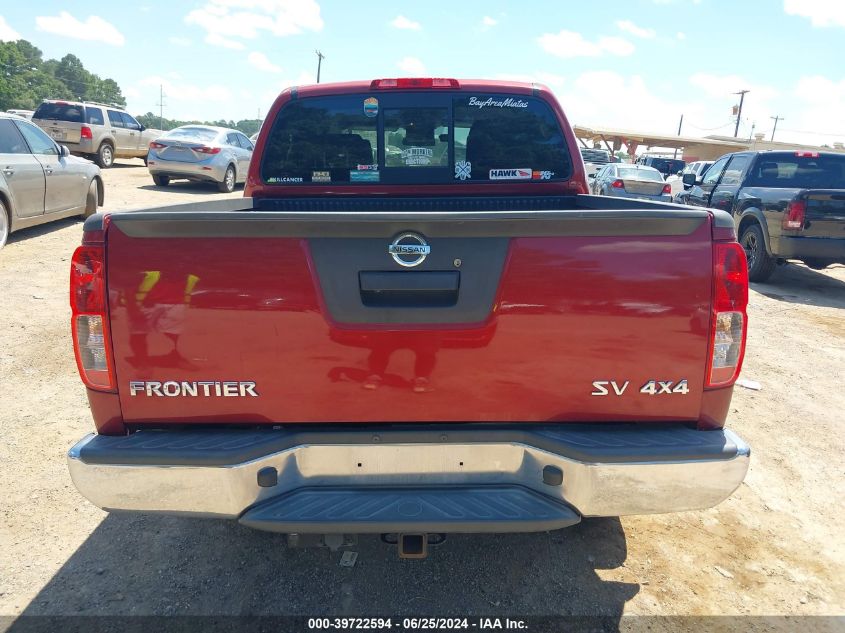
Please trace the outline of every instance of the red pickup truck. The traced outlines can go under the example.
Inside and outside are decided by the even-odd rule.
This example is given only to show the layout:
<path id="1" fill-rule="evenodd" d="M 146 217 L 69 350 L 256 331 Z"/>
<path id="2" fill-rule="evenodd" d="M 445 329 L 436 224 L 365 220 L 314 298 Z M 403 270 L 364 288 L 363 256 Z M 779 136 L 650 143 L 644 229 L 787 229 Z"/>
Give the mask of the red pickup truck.
<path id="1" fill-rule="evenodd" d="M 746 339 L 747 267 L 730 215 L 718 210 L 588 195 L 584 167 L 571 126 L 550 90 L 540 85 L 447 79 L 387 79 L 287 89 L 278 97 L 261 131 L 243 199 L 92 215 L 71 265 L 72 332 L 79 372 L 87 388 L 96 430 L 69 450 L 70 475 L 83 495 L 103 509 L 167 513 L 234 519 L 254 528 L 299 535 L 396 534 L 404 555 L 423 555 L 428 534 L 537 531 L 568 527 L 583 518 L 710 508 L 732 494 L 747 473 L 750 447 L 724 426 Z"/>

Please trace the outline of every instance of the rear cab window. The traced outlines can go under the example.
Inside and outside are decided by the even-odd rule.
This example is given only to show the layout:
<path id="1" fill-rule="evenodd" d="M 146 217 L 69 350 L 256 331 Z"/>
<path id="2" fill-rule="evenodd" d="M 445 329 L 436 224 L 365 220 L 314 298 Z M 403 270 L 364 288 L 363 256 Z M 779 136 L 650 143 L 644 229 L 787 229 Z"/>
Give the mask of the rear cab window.
<path id="1" fill-rule="evenodd" d="M 202 127 L 180 127 L 166 132 L 163 136 L 169 139 L 181 139 L 204 142 L 213 141 L 219 136 L 219 131 L 213 129 Z"/>
<path id="2" fill-rule="evenodd" d="M 836 189 L 845 189 L 845 156 L 826 154 L 810 155 L 782 154 L 768 153 L 758 156 L 745 182 L 745 186 L 754 187 L 781 188 Z"/>
<path id="3" fill-rule="evenodd" d="M 572 173 L 569 150 L 554 112 L 543 100 L 531 96 L 448 91 L 433 93 L 386 92 L 369 93 L 301 98 L 287 103 L 277 116 L 267 136 L 260 172 L 262 180 L 268 184 L 380 183 L 385 184 L 430 184 L 566 180 Z"/>
<path id="4" fill-rule="evenodd" d="M 84 122 L 84 105 L 61 103 L 42 103 L 34 113 L 33 118 L 41 120 L 52 120 L 79 123 Z"/>

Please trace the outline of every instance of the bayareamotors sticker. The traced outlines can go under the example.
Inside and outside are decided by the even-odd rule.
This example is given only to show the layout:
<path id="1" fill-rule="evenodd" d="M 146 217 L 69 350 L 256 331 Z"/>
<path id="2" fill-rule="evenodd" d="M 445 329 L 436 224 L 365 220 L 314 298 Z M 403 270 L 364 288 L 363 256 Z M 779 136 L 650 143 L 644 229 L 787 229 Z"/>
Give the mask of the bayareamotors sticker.
<path id="1" fill-rule="evenodd" d="M 520 99 L 515 99 L 510 97 L 503 99 L 494 100 L 492 97 L 485 100 L 479 99 L 473 96 L 469 98 L 468 106 L 473 106 L 481 109 L 486 107 L 509 108 L 528 108 L 528 102 Z"/>
<path id="2" fill-rule="evenodd" d="M 489 180 L 532 180 L 532 168 L 517 168 L 515 169 L 491 169 L 489 172 Z"/>

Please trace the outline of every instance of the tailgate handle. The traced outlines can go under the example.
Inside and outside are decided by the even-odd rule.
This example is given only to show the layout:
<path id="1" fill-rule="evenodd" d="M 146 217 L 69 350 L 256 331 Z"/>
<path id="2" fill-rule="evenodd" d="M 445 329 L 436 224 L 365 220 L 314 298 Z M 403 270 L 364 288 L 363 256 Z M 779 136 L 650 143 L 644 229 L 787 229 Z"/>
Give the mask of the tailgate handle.
<path id="1" fill-rule="evenodd" d="M 450 307 L 457 303 L 460 284 L 460 271 L 420 271 L 416 272 L 396 271 L 360 271 L 359 276 L 359 284 L 362 303 L 369 307 L 419 308 L 434 307 Z"/>

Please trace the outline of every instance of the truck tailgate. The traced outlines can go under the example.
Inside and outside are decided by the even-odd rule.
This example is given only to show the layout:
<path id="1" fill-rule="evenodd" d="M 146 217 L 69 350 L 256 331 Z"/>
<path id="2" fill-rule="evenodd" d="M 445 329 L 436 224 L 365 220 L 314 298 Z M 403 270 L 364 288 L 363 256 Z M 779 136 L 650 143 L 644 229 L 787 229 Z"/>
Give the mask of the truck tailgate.
<path id="1" fill-rule="evenodd" d="M 701 412 L 712 292 L 712 218 L 706 211 L 664 210 L 474 213 L 132 213 L 111 215 L 107 233 L 107 275 L 111 332 L 122 412 L 127 424 L 496 421 L 695 421 Z M 426 241 L 431 253 L 413 269 L 397 265 L 387 248 L 396 236 L 410 232 Z M 672 393 L 646 387 L 656 380 L 673 382 Z M 605 395 L 596 395 L 595 381 L 608 381 Z"/>
<path id="2" fill-rule="evenodd" d="M 837 190 L 808 190 L 801 192 L 800 197 L 806 201 L 806 220 L 802 235 L 806 237 L 837 238 L 845 238 L 845 190 L 839 189 Z"/>

